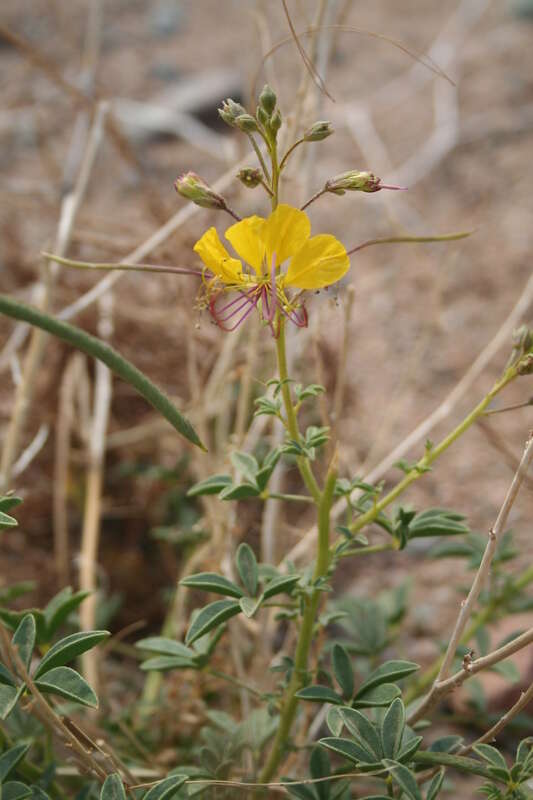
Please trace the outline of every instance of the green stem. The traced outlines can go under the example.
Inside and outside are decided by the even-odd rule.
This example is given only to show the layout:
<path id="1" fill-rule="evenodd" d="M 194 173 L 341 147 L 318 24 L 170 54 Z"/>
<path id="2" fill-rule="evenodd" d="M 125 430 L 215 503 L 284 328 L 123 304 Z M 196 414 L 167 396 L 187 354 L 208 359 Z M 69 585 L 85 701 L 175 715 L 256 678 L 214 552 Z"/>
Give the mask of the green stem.
<path id="1" fill-rule="evenodd" d="M 249 133 L 248 136 L 262 169 L 268 184 L 271 183 L 271 178 L 265 161 L 263 157 L 260 149 L 256 141 L 251 133 Z"/>
<path id="2" fill-rule="evenodd" d="M 314 627 L 322 592 L 318 587 L 307 600 L 296 649 L 291 677 L 285 696 L 276 735 L 266 764 L 259 778 L 260 782 L 268 782 L 274 776 L 283 757 L 298 704 L 297 691 L 304 686 L 310 648 L 312 643 Z M 329 468 L 323 492 L 318 503 L 318 550 L 313 577 L 314 584 L 326 576 L 329 568 L 329 544 L 330 512 L 333 501 L 335 484 L 337 475 L 336 454 Z"/>
<path id="3" fill-rule="evenodd" d="M 280 329 L 276 341 L 279 375 L 281 383 L 281 390 L 285 408 L 287 428 L 292 439 L 300 444 L 301 440 L 295 410 L 292 400 L 287 365 L 284 320 L 282 317 L 279 321 Z M 296 461 L 303 480 L 309 492 L 317 505 L 320 501 L 321 493 L 308 461 L 304 456 L 298 456 Z"/>
<path id="4" fill-rule="evenodd" d="M 502 378 L 497 381 L 485 397 L 456 428 L 437 445 L 427 452 L 398 484 L 386 495 L 370 509 L 359 517 L 350 527 L 354 534 L 375 520 L 379 513 L 388 506 L 422 475 L 426 469 L 461 436 L 479 418 L 496 395 L 519 374 L 517 364 L 506 370 Z M 337 545 L 341 539 L 334 544 Z"/>
<path id="5" fill-rule="evenodd" d="M 288 159 L 295 149 L 306 140 L 302 138 L 298 140 L 292 145 L 291 145 L 283 157 L 280 163 L 279 168 L 279 172 L 281 173 L 285 167 Z"/>
<path id="6" fill-rule="evenodd" d="M 269 492 L 265 499 L 277 499 L 294 502 L 313 503 L 315 502 L 314 498 L 306 495 L 287 494 L 275 492 Z"/>
<path id="7" fill-rule="evenodd" d="M 206 449 L 200 440 L 191 424 L 180 414 L 174 405 L 144 374 L 112 348 L 95 337 L 76 327 L 61 321 L 32 307 L 19 302 L 1 293 L 0 298 L 0 313 L 12 318 L 21 320 L 41 329 L 70 344 L 90 356 L 102 362 L 115 374 L 131 385 L 163 416 L 169 421 L 178 432 L 205 451 Z"/>

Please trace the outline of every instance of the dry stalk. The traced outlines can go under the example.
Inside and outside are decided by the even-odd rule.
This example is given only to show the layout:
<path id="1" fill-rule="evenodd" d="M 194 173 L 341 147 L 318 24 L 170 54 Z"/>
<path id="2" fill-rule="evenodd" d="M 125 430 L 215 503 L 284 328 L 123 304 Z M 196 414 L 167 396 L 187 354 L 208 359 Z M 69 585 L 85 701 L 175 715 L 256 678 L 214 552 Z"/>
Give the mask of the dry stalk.
<path id="1" fill-rule="evenodd" d="M 455 656 L 457 648 L 480 593 L 488 578 L 492 561 L 500 539 L 505 529 L 510 511 L 515 501 L 526 473 L 533 457 L 533 434 L 529 434 L 520 463 L 494 525 L 490 530 L 487 543 L 483 557 L 466 600 L 462 602 L 459 614 L 437 677 L 427 696 L 409 719 L 410 724 L 416 722 L 435 706 L 441 696 L 443 683 L 448 688 L 447 677 Z M 456 685 L 452 680 L 451 689 Z"/>
<path id="2" fill-rule="evenodd" d="M 85 357 L 80 353 L 75 353 L 70 358 L 62 376 L 59 393 L 59 406 L 56 426 L 53 495 L 54 556 L 57 579 L 60 586 L 65 586 L 69 584 L 70 550 L 68 532 L 68 516 L 67 507 L 71 438 L 74 421 L 74 407 L 75 393 L 81 379 L 81 375 L 85 370 Z"/>
<path id="3" fill-rule="evenodd" d="M 94 408 L 88 452 L 88 458 L 86 482 L 86 493 L 80 559 L 80 590 L 90 592 L 80 609 L 80 621 L 82 630 L 92 630 L 95 626 L 97 595 L 96 568 L 98 557 L 105 451 L 105 440 L 110 411 L 112 391 L 112 379 L 110 370 L 98 360 L 95 366 Z M 99 335 L 104 340 L 108 340 L 112 334 L 112 294 L 107 294 L 100 302 L 100 318 L 98 326 Z M 98 664 L 97 651 L 93 649 L 86 652 L 82 657 L 83 673 L 98 694 Z"/>
<path id="4" fill-rule="evenodd" d="M 32 399 L 34 382 L 39 367 L 41 363 L 45 345 L 48 337 L 42 330 L 36 329 L 32 333 L 26 357 L 24 363 L 22 379 L 16 390 L 14 408 L 5 437 L 0 465 L 0 490 L 9 487 L 13 465 L 17 457 L 20 439 Z M 56 236 L 54 251 L 60 255 L 65 255 L 70 243 L 75 220 L 84 198 L 102 138 L 103 128 L 108 107 L 102 104 L 98 106 L 74 189 L 64 197 Z M 44 264 L 45 273 L 44 290 L 40 306 L 45 310 L 50 306 L 53 287 L 58 272 L 56 265 Z"/>

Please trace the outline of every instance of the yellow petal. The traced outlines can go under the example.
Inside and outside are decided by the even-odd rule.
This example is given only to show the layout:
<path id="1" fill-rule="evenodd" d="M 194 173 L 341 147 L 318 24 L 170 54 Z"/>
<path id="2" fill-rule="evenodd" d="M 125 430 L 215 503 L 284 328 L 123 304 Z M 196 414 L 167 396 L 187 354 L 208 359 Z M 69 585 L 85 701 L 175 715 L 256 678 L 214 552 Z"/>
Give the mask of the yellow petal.
<path id="1" fill-rule="evenodd" d="M 284 261 L 298 252 L 309 238 L 311 229 L 310 221 L 304 212 L 285 204 L 280 204 L 268 218 L 265 223 L 262 233 L 265 246 L 268 269 L 270 269 L 273 253 L 275 253 L 278 267 Z"/>
<path id="2" fill-rule="evenodd" d="M 258 216 L 251 216 L 240 221 L 228 228 L 225 233 L 225 237 L 231 244 L 239 256 L 254 269 L 257 274 L 261 275 L 263 271 L 262 267 L 265 253 L 265 247 L 262 237 L 262 232 L 265 224 L 265 220 Z"/>
<path id="3" fill-rule="evenodd" d="M 285 284 L 304 289 L 318 289 L 333 284 L 345 275 L 349 268 L 350 264 L 349 258 L 342 243 L 331 234 L 320 234 L 309 239 L 292 259 L 285 277 Z"/>
<path id="4" fill-rule="evenodd" d="M 220 278 L 224 283 L 238 283 L 242 281 L 242 265 L 239 260 L 231 257 L 222 243 L 215 228 L 211 226 L 196 243 L 193 249 L 200 257 L 208 269 Z"/>

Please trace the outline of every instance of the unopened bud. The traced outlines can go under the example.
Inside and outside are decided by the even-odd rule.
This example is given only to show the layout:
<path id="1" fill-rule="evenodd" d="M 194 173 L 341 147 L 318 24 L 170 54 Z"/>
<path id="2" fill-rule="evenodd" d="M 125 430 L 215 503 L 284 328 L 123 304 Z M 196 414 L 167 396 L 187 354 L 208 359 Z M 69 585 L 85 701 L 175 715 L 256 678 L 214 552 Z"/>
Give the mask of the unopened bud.
<path id="1" fill-rule="evenodd" d="M 266 84 L 263 89 L 260 95 L 259 100 L 260 105 L 269 116 L 271 116 L 276 106 L 277 99 L 276 95 L 270 86 Z"/>
<path id="2" fill-rule="evenodd" d="M 267 127 L 269 123 L 270 119 L 270 115 L 260 106 L 258 106 L 256 113 L 257 118 L 259 122 L 264 126 L 262 127 Z"/>
<path id="3" fill-rule="evenodd" d="M 369 193 L 373 193 L 385 189 L 400 190 L 405 187 L 388 185 L 382 184 L 380 178 L 369 172 L 353 170 L 341 174 L 330 179 L 326 183 L 325 187 L 326 191 L 341 195 L 348 191 L 361 191 Z"/>
<path id="4" fill-rule="evenodd" d="M 234 122 L 235 126 L 244 132 L 248 133 L 252 133 L 258 131 L 258 127 L 256 119 L 248 113 L 240 115 L 236 117 Z"/>
<path id="5" fill-rule="evenodd" d="M 222 102 L 222 107 L 217 111 L 225 123 L 235 128 L 235 120 L 240 116 L 248 114 L 246 110 L 241 104 L 237 103 L 230 98 Z"/>
<path id="6" fill-rule="evenodd" d="M 310 142 L 323 140 L 335 132 L 329 121 L 317 121 L 309 128 L 304 132 L 303 137 L 304 141 Z"/>
<path id="7" fill-rule="evenodd" d="M 275 136 L 281 127 L 282 121 L 281 113 L 278 108 L 271 117 L 270 124 L 270 129 Z"/>
<path id="8" fill-rule="evenodd" d="M 199 206 L 212 209 L 226 209 L 226 203 L 223 197 L 217 193 L 196 174 L 193 172 L 188 172 L 178 177 L 174 184 L 176 191 L 182 196 Z"/>
<path id="9" fill-rule="evenodd" d="M 262 175 L 260 170 L 256 168 L 247 167 L 242 169 L 238 172 L 236 177 L 248 188 L 254 188 L 259 185 L 262 181 Z"/>

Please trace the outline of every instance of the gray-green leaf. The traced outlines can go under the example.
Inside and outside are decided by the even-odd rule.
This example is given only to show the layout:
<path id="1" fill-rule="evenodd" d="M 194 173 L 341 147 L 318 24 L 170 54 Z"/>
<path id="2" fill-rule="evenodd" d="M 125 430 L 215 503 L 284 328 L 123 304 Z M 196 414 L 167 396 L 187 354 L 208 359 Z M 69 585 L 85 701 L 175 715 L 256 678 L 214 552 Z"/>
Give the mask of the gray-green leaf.
<path id="1" fill-rule="evenodd" d="M 240 612 L 241 610 L 239 603 L 235 600 L 222 600 L 211 603 L 200 611 L 189 628 L 186 637 L 186 644 L 190 645 L 204 635 Z"/>
<path id="2" fill-rule="evenodd" d="M 394 759 L 398 755 L 405 725 L 405 709 L 401 699 L 397 698 L 391 705 L 384 717 L 381 726 L 381 735 L 384 755 L 388 758 Z"/>
<path id="3" fill-rule="evenodd" d="M 12 638 L 12 644 L 16 646 L 20 657 L 26 669 L 29 669 L 32 655 L 35 644 L 36 634 L 36 627 L 35 620 L 32 614 L 27 614 L 20 622 Z"/>
<path id="4" fill-rule="evenodd" d="M 100 795 L 100 800 L 126 800 L 126 795 L 123 783 L 118 773 L 113 773 L 106 778 L 102 787 Z"/>
<path id="5" fill-rule="evenodd" d="M 213 573 L 206 572 L 188 576 L 180 581 L 180 585 L 192 588 L 200 589 L 222 595 L 233 597 L 237 599 L 243 597 L 243 592 L 238 586 L 228 579 L 223 576 Z"/>
<path id="6" fill-rule="evenodd" d="M 57 695 L 73 702 L 79 703 L 87 707 L 98 708 L 98 698 L 90 686 L 79 673 L 69 667 L 63 666 L 59 666 L 46 671 L 43 677 L 35 681 L 35 684 L 41 692 Z"/>
<path id="7" fill-rule="evenodd" d="M 243 542 L 238 547 L 236 555 L 236 567 L 242 582 L 248 592 L 251 596 L 255 596 L 257 590 L 258 576 L 257 560 L 252 549 L 247 543 Z"/>
<path id="8" fill-rule="evenodd" d="M 170 776 L 150 788 L 144 796 L 143 800 L 169 800 L 177 793 L 180 788 L 187 780 L 187 776 L 183 775 L 176 775 L 174 776 Z"/>
<path id="9" fill-rule="evenodd" d="M 93 631 L 79 632 L 68 636 L 55 643 L 47 652 L 36 669 L 34 678 L 38 678 L 51 669 L 65 664 L 87 651 L 109 636 L 109 631 Z"/>

